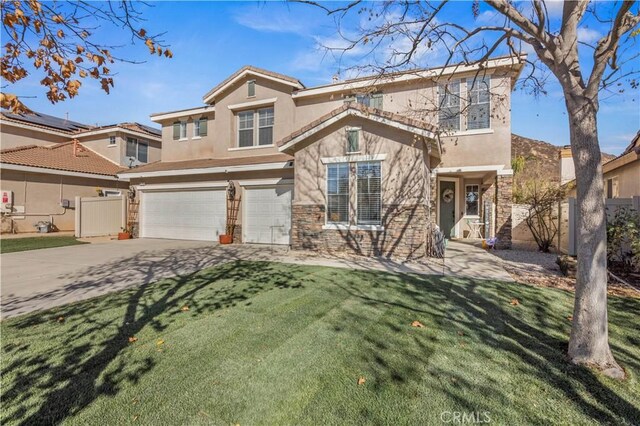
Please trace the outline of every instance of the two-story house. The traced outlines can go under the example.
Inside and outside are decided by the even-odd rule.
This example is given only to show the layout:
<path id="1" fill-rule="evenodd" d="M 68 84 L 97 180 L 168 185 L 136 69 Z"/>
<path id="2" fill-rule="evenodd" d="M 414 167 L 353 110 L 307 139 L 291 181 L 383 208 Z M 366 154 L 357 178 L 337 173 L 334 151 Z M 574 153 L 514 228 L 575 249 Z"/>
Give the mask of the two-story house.
<path id="1" fill-rule="evenodd" d="M 128 187 L 128 182 L 117 177 L 117 172 L 132 166 L 160 160 L 161 139 L 159 130 L 136 123 L 123 123 L 98 127 L 40 113 L 16 114 L 2 111 L 0 118 L 0 175 L 3 200 L 0 209 L 2 213 L 2 232 L 35 232 L 34 223 L 41 221 L 53 222 L 56 228 L 62 231 L 73 231 L 75 227 L 74 209 L 62 200 L 73 201 L 76 196 L 121 195 Z"/>
<path id="2" fill-rule="evenodd" d="M 523 57 L 503 57 L 490 60 L 482 67 L 460 65 L 398 73 L 382 78 L 363 78 L 306 88 L 298 79 L 247 65 L 203 95 L 205 105 L 191 109 L 153 114 L 150 119 L 162 125 L 162 161 L 133 168 L 118 175 L 129 178 L 141 201 L 139 235 L 144 238 L 175 238 L 213 240 L 225 232 L 227 209 L 225 189 L 230 181 L 236 185 L 240 200 L 236 238 L 245 243 L 288 244 L 294 248 L 326 252 L 345 251 L 361 254 L 406 257 L 423 256 L 431 228 L 437 224 L 449 238 L 496 236 L 503 247 L 511 246 L 511 158 L 510 94 L 523 65 Z"/>

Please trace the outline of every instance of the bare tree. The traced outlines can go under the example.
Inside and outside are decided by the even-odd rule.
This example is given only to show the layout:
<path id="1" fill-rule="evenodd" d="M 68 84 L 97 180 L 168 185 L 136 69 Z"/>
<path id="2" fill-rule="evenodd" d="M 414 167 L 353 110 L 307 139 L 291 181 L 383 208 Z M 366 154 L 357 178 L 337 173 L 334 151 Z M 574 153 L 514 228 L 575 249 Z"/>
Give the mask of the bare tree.
<path id="1" fill-rule="evenodd" d="M 561 19 L 552 19 L 550 12 L 551 1 L 537 0 L 516 3 L 506 0 L 487 0 L 483 2 L 495 12 L 495 23 L 466 26 L 444 15 L 446 8 L 461 7 L 460 3 L 444 1 L 404 1 L 369 3 L 356 0 L 334 8 L 316 1 L 301 1 L 319 7 L 335 17 L 339 32 L 348 43 L 336 49 L 346 51 L 359 47 L 373 53 L 382 48 L 391 53 L 384 62 L 377 59 L 367 66 L 382 75 L 405 68 L 426 64 L 422 50 L 438 48 L 447 53 L 446 65 L 457 63 L 484 65 L 495 53 L 508 51 L 517 55 L 524 44 L 530 45 L 537 57 L 536 61 L 527 60 L 531 66 L 524 79 L 535 94 L 544 93 L 548 75 L 554 76 L 562 88 L 569 120 L 571 146 L 576 170 L 578 217 L 578 265 L 575 302 L 568 354 L 572 362 L 596 367 L 613 377 L 624 377 L 624 373 L 614 359 L 608 343 L 606 250 L 606 226 L 601 157 L 596 116 L 599 106 L 599 96 L 603 90 L 618 91 L 625 81 L 636 88 L 637 84 L 633 78 L 639 53 L 634 44 L 640 17 L 636 1 L 598 2 L 565 0 L 562 6 Z M 587 16 L 606 30 L 604 35 L 593 45 L 578 40 L 579 30 L 586 25 Z M 343 29 L 343 23 L 349 28 L 346 17 L 355 14 L 360 16 L 360 28 Z M 579 54 L 589 54 L 593 63 L 591 69 L 583 69 Z M 476 0 L 470 6 L 475 17 L 480 14 L 480 2 Z"/>
<path id="2" fill-rule="evenodd" d="M 129 34 L 131 43 L 144 43 L 150 53 L 169 58 L 173 55 L 161 39 L 162 34 L 150 35 L 142 26 L 144 19 L 139 7 L 147 4 L 129 1 L 107 2 L 82 1 L 66 2 L 62 1 L 48 2 L 37 0 L 22 1 L 14 0 L 0 0 L 4 49 L 0 62 L 0 70 L 3 81 L 0 105 L 17 113 L 29 111 L 18 95 L 4 91 L 8 87 L 32 74 L 40 73 L 44 76 L 39 83 L 46 88 L 46 96 L 53 103 L 76 96 L 82 84 L 81 79 L 90 78 L 99 80 L 102 90 L 108 93 L 114 84 L 113 73 L 109 67 L 115 62 L 141 63 L 128 58 L 118 56 L 117 51 L 123 45 L 110 45 L 98 39 L 97 31 L 105 26 Z"/>

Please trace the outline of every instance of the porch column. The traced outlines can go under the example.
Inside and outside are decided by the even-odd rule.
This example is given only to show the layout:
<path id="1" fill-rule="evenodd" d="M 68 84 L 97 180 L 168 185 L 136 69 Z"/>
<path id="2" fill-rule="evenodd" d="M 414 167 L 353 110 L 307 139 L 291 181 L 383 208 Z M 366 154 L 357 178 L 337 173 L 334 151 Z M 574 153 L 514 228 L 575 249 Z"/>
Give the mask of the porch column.
<path id="1" fill-rule="evenodd" d="M 434 173 L 430 173 L 429 185 L 429 213 L 428 218 L 431 224 L 434 225 L 436 224 L 436 213 L 438 192 L 437 191 L 437 175 Z"/>
<path id="2" fill-rule="evenodd" d="M 495 234 L 498 240 L 496 247 L 500 249 L 506 249 L 511 248 L 512 240 L 512 192 L 513 178 L 512 174 L 498 174 L 496 177 L 496 223 Z"/>

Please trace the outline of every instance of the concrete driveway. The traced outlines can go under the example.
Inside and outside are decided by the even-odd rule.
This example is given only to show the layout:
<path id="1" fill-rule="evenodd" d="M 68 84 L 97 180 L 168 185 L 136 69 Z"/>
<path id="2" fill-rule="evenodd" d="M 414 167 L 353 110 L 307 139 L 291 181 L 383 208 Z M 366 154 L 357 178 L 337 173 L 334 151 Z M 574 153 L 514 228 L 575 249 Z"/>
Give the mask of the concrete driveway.
<path id="1" fill-rule="evenodd" d="M 510 276 L 484 251 L 467 245 L 448 251 L 455 254 L 443 264 L 433 263 L 401 263 L 386 259 L 322 257 L 310 252 L 290 252 L 283 246 L 241 245 L 222 246 L 209 242 L 145 239 L 124 240 L 4 254 L 0 255 L 1 277 L 1 319 L 38 310 L 45 309 L 93 297 L 134 286 L 150 283 L 166 278 L 193 273 L 202 269 L 235 260 L 266 260 L 300 264 L 330 266 L 354 269 L 367 269 L 397 272 L 482 278 L 487 279 L 511 280 Z"/>
<path id="2" fill-rule="evenodd" d="M 1 315 L 3 319 L 20 314 L 61 305 L 137 285 L 153 282 L 163 278 L 192 273 L 201 269 L 234 259 L 245 258 L 266 258 L 265 254 L 277 252 L 280 248 L 268 249 L 235 245 L 220 249 L 217 244 L 206 242 L 142 239 L 124 241 L 111 241 L 92 244 L 1 254 Z"/>

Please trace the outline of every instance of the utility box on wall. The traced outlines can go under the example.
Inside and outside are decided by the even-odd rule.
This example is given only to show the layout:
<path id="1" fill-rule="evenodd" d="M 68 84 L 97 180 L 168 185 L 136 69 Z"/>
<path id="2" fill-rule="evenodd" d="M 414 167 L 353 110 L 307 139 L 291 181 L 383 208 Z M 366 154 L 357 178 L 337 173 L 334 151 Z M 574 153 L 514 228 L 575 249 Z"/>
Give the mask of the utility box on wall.
<path id="1" fill-rule="evenodd" d="M 13 206 L 13 192 L 11 191 L 0 190 L 0 211 L 5 212 L 12 212 Z"/>

